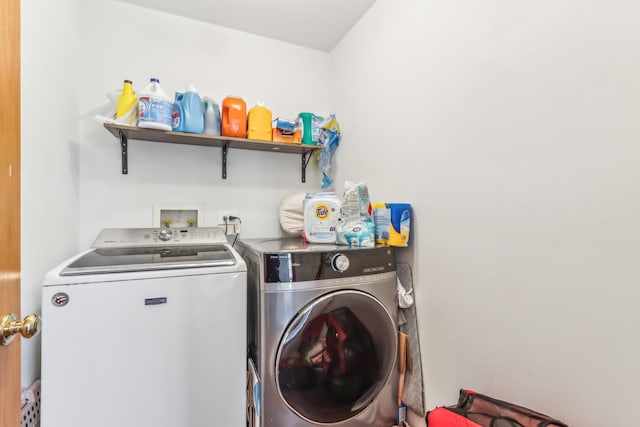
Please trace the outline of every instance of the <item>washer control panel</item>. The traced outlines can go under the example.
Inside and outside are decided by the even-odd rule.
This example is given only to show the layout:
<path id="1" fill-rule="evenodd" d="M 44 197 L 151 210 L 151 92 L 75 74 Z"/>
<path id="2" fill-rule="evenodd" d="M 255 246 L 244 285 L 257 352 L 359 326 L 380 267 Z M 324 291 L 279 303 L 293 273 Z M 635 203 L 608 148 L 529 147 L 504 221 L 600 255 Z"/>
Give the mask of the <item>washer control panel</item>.
<path id="1" fill-rule="evenodd" d="M 177 228 L 142 228 L 120 229 L 108 229 L 102 230 L 93 244 L 93 248 L 114 248 L 160 246 L 228 244 L 224 230 L 220 227 L 207 227 L 205 228 L 187 228 L 183 229 Z"/>
<path id="2" fill-rule="evenodd" d="M 158 238 L 163 241 L 166 241 L 171 240 L 171 239 L 173 235 L 173 231 L 170 229 L 161 229 L 158 233 Z"/>

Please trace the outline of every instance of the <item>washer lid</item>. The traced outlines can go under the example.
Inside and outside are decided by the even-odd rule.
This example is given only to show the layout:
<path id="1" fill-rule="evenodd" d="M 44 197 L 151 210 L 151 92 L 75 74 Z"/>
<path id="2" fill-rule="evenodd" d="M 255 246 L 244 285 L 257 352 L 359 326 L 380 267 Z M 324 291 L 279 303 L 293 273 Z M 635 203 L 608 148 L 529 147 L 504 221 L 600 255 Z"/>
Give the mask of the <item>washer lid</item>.
<path id="1" fill-rule="evenodd" d="M 160 270 L 228 266 L 235 265 L 237 261 L 227 245 L 196 245 L 194 246 L 169 246 L 114 248 L 95 248 L 71 263 L 61 271 L 60 276 L 85 275 L 100 273 L 113 273 Z"/>

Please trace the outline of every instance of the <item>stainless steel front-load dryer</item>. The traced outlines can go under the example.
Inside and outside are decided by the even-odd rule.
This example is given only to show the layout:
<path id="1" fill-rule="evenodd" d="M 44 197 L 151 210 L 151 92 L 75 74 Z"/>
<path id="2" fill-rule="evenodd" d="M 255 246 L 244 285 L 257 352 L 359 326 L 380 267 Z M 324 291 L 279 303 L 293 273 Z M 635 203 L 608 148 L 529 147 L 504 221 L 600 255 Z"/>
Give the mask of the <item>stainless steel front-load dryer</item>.
<path id="1" fill-rule="evenodd" d="M 395 423 L 397 408 L 397 372 L 396 365 L 397 337 L 396 266 L 394 249 L 389 247 L 353 248 L 321 244 L 308 244 L 296 238 L 259 240 L 253 239 L 241 241 L 238 248 L 247 263 L 248 291 L 248 340 L 249 368 L 248 413 L 250 426 L 273 427 L 299 427 L 330 425 L 355 427 L 374 426 L 387 427 Z"/>

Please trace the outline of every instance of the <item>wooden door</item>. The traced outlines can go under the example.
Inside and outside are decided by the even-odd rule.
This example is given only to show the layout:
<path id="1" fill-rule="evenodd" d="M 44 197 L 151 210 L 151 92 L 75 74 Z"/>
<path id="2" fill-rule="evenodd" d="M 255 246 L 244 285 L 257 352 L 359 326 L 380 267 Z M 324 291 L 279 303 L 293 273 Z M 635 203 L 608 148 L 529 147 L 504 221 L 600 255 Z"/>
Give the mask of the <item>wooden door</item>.
<path id="1" fill-rule="evenodd" d="M 0 0 L 0 239 L 0 318 L 9 312 L 20 316 L 20 101 L 20 0 Z M 20 339 L 15 339 L 9 346 L 0 346 L 0 427 L 20 427 Z"/>

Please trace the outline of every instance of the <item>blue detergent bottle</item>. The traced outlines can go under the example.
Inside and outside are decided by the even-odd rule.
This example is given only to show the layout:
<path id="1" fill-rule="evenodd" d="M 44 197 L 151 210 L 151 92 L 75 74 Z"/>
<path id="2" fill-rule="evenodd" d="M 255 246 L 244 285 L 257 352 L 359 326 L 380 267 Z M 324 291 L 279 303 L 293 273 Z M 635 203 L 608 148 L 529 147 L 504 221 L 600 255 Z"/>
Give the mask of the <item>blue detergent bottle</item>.
<path id="1" fill-rule="evenodd" d="M 202 134 L 204 130 L 204 114 L 202 101 L 196 89 L 194 84 L 190 84 L 184 93 L 176 92 L 175 97 L 173 115 L 172 113 L 173 122 L 172 127 L 174 131 Z"/>
<path id="2" fill-rule="evenodd" d="M 184 124 L 183 120 L 184 114 L 183 103 L 184 93 L 180 92 L 176 92 L 175 94 L 173 106 L 172 111 L 172 130 L 178 132 L 184 132 Z"/>

